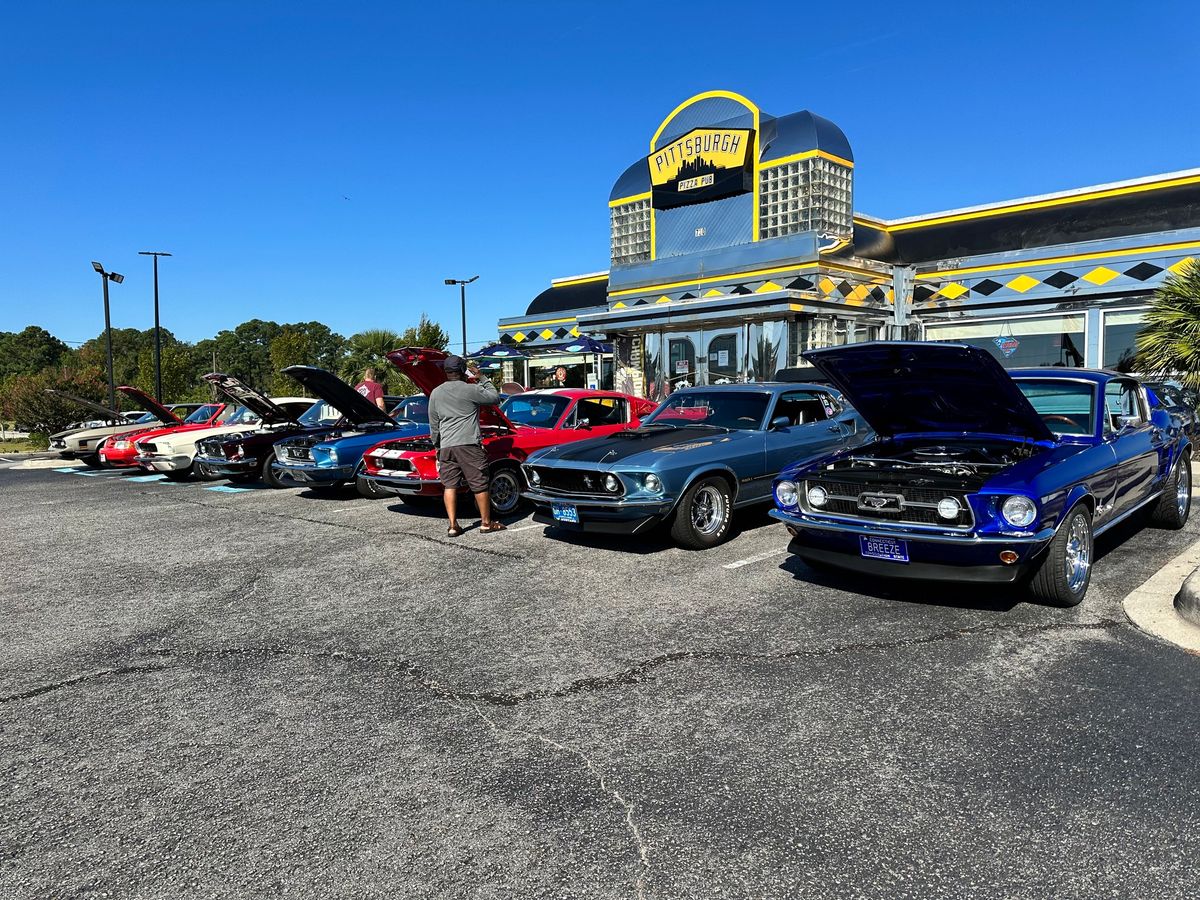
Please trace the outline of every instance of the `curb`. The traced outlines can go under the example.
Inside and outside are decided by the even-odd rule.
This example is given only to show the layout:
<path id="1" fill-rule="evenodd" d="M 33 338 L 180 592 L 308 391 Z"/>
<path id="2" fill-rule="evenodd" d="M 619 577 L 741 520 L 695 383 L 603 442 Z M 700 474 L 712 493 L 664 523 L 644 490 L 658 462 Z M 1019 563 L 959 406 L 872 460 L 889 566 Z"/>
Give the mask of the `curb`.
<path id="1" fill-rule="evenodd" d="M 1191 653 L 1200 655 L 1200 563 L 1200 539 L 1190 545 L 1181 553 L 1129 594 L 1122 602 L 1125 613 L 1135 626 L 1153 636 L 1171 643 Z M 1189 612 L 1194 611 L 1195 619 L 1185 618 L 1178 608 L 1180 600 L 1186 594 L 1185 603 L 1190 605 Z"/>
<path id="2" fill-rule="evenodd" d="M 1174 598 L 1173 604 L 1177 613 L 1194 625 L 1200 626 L 1200 569 L 1196 569 L 1185 581 Z"/>

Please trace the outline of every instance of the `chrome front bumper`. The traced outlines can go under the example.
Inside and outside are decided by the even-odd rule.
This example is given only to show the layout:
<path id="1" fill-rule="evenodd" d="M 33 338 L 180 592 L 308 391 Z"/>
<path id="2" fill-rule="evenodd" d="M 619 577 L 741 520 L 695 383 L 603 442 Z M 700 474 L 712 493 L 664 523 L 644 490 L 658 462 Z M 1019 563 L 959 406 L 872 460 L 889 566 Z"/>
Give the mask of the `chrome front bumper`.
<path id="1" fill-rule="evenodd" d="M 795 528 L 846 534 L 893 538 L 911 541 L 962 545 L 1011 544 L 1037 544 L 1050 540 L 1055 534 L 1055 528 L 1045 528 L 1038 532 L 1016 532 L 1008 534 L 983 535 L 973 532 L 954 532 L 908 526 L 840 521 L 812 516 L 799 511 L 787 511 L 776 508 L 769 511 L 770 516 Z"/>

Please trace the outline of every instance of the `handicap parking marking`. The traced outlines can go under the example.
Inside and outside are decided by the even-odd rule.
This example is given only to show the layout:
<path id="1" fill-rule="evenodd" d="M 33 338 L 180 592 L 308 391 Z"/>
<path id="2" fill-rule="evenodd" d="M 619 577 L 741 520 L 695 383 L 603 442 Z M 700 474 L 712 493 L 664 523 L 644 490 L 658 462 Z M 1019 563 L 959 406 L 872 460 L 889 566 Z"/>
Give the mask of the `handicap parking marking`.
<path id="1" fill-rule="evenodd" d="M 161 474 L 156 474 L 131 477 L 127 479 L 130 482 L 134 482 L 141 483 L 162 481 L 166 479 L 166 475 L 159 473 Z"/>
<path id="2" fill-rule="evenodd" d="M 248 487 L 238 487 L 227 485 L 217 485 L 204 488 L 207 491 L 229 493 L 236 493 L 249 492 L 257 489 L 256 488 Z"/>
<path id="3" fill-rule="evenodd" d="M 82 471 L 76 467 L 63 467 L 51 470 L 58 473 L 69 474 L 74 474 Z"/>
<path id="4" fill-rule="evenodd" d="M 785 548 L 781 548 L 753 556 L 723 565 L 724 569 L 731 570 L 739 568 L 768 560 L 776 556 L 785 554 L 789 551 Z"/>

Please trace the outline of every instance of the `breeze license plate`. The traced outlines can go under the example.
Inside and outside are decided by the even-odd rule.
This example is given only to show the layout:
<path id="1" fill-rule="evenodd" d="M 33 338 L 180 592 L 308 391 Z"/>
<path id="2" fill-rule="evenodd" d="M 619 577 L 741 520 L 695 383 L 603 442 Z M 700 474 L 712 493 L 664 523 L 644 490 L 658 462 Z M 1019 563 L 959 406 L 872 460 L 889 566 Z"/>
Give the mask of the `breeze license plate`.
<path id="1" fill-rule="evenodd" d="M 906 541 L 891 538 L 859 535 L 861 556 L 866 557 L 908 563 L 909 559 Z"/>
<path id="2" fill-rule="evenodd" d="M 552 507 L 553 518 L 558 521 L 577 524 L 579 523 L 578 509 L 574 506 L 565 504 L 553 504 Z"/>

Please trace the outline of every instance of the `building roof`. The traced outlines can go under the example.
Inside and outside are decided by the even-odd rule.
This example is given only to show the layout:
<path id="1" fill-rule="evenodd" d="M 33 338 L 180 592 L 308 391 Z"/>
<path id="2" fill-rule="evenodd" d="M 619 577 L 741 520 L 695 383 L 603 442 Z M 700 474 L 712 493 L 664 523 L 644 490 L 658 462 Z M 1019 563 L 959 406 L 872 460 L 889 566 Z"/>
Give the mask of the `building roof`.
<path id="1" fill-rule="evenodd" d="M 526 315 L 546 314 L 607 306 L 608 277 L 606 273 L 596 275 L 559 279 L 552 283 L 551 287 L 538 294 L 530 303 L 526 311 Z"/>

